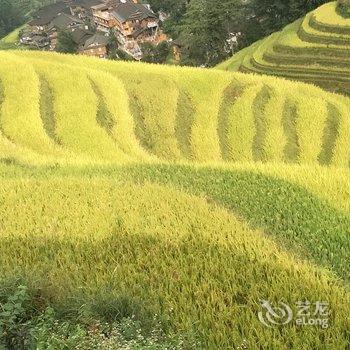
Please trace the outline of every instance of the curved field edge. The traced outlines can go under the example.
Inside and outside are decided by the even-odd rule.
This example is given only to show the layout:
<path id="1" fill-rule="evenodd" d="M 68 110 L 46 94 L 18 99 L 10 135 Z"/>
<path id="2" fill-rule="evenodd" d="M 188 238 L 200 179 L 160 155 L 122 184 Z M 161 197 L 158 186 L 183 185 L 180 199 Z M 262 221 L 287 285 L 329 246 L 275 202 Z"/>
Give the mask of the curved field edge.
<path id="1" fill-rule="evenodd" d="M 350 171 L 342 168 L 314 166 L 289 165 L 278 163 L 240 163 L 230 164 L 214 163 L 206 165 L 187 163 L 182 163 L 173 166 L 190 166 L 194 169 L 211 169 L 229 171 L 246 171 L 273 177 L 290 182 L 307 190 L 315 196 L 328 203 L 328 205 L 346 214 L 350 214 Z M 39 179 L 50 177 L 94 177 L 109 178 L 114 175 L 124 171 L 125 166 L 97 166 L 93 165 L 89 166 L 61 166 L 57 164 L 53 166 L 33 166 L 18 162 L 13 159 L 6 161 L 0 162 L 0 177 L 1 181 L 5 181 L 9 178 L 22 178 L 35 177 Z M 143 165 L 156 168 L 157 165 L 145 162 Z M 167 165 L 165 162 L 158 165 Z M 134 167 L 140 166 L 135 164 Z"/>
<path id="2" fill-rule="evenodd" d="M 82 181 L 78 179 L 23 179 L 19 181 L 14 179 L 2 183 L 0 209 L 3 219 L 1 253 L 2 277 L 18 274 L 30 279 L 46 279 L 41 290 L 51 296 L 53 304 L 70 300 L 73 307 L 75 300 L 90 300 L 97 296 L 104 296 L 109 300 L 125 295 L 142 302 L 152 310 L 167 318 L 171 328 L 177 331 L 194 328 L 202 341 L 204 349 L 238 347 L 245 339 L 253 350 L 262 345 L 282 349 L 299 349 L 302 345 L 319 350 L 326 345 L 330 348 L 345 346 L 348 323 L 346 311 L 350 302 L 348 293 L 329 273 L 306 262 L 301 262 L 279 248 L 274 242 L 259 231 L 253 231 L 229 212 L 203 198 L 187 194 L 159 185 L 146 184 L 142 185 L 127 184 L 113 180 L 93 179 Z M 329 328 L 301 327 L 292 324 L 277 332 L 262 325 L 257 318 L 260 298 L 279 303 L 282 299 L 294 308 L 298 300 L 327 300 L 332 311 Z M 12 220 L 17 211 L 22 212 L 22 220 Z"/>
<path id="3" fill-rule="evenodd" d="M 130 174 L 137 181 L 150 181 L 176 187 L 207 198 L 223 206 L 245 220 L 255 229 L 262 228 L 284 246 L 293 251 L 300 257 L 307 257 L 330 270 L 348 282 L 350 277 L 350 272 L 348 262 L 350 258 L 350 216 L 337 211 L 324 202 L 313 196 L 306 190 L 289 182 L 275 178 L 249 172 L 237 170 L 193 169 L 189 167 L 175 167 L 168 166 L 153 168 L 140 166 L 139 168 L 132 168 Z"/>
<path id="4" fill-rule="evenodd" d="M 215 67 L 224 70 L 234 70 L 285 77 L 289 79 L 313 83 L 330 91 L 349 95 L 349 79 L 348 70 L 350 66 L 349 55 L 349 43 L 350 23 L 349 19 L 342 18 L 336 11 L 336 2 L 331 2 L 323 5 L 308 14 L 303 18 L 287 26 L 281 31 L 273 34 L 236 53 L 233 57 Z"/>
<path id="5" fill-rule="evenodd" d="M 174 163 L 187 161 L 208 163 L 218 161 L 228 162 L 253 160 L 260 161 L 284 160 L 304 164 L 316 162 L 349 167 L 350 149 L 344 141 L 350 125 L 344 116 L 350 108 L 350 101 L 340 96 L 330 94 L 310 85 L 298 84 L 275 78 L 190 68 L 181 68 L 120 62 L 101 62 L 90 58 L 44 53 L 12 52 L 3 56 L 28 63 L 33 69 L 51 80 L 51 84 L 58 92 L 64 83 L 59 79 L 61 74 L 65 81 L 73 83 L 73 73 L 81 83 L 84 99 L 77 96 L 73 90 L 59 97 L 51 96 L 55 103 L 45 102 L 56 117 L 55 131 L 50 124 L 42 127 L 53 141 L 53 131 L 59 132 L 58 139 L 62 142 L 64 151 L 57 159 L 58 164 L 64 159 L 68 163 L 67 153 L 72 152 L 76 158 L 89 152 L 92 163 L 96 158 L 96 163 L 116 163 L 163 159 Z M 330 105 L 336 103 L 339 111 L 339 129 L 344 131 L 334 133 L 331 139 L 324 136 L 330 129 L 323 125 L 327 120 L 327 109 L 322 106 L 313 112 L 303 105 L 305 101 L 304 92 L 310 99 L 315 98 Z M 285 98 L 290 99 L 299 118 L 294 118 L 287 123 L 281 123 L 280 105 Z M 266 94 L 255 96 L 258 85 L 265 86 L 271 92 L 271 98 Z M 285 137 L 293 147 L 286 149 L 287 156 L 283 159 L 283 141 Z M 78 118 L 70 117 L 66 106 L 74 104 L 74 113 Z M 306 137 L 316 125 L 318 132 L 311 138 Z M 296 135 L 301 143 L 296 150 L 293 145 Z M 100 142 L 92 144 L 89 140 L 97 135 Z M 290 132 L 295 123 L 301 124 L 294 131 L 294 137 Z M 327 148 L 326 162 L 322 153 L 323 146 Z M 160 94 L 163 84 L 166 91 Z M 89 102 L 82 106 L 82 99 Z M 79 120 L 85 115 L 84 124 Z"/>
<path id="6" fill-rule="evenodd" d="M 228 209 L 246 221 L 254 228 L 262 229 L 286 248 L 294 252 L 297 256 L 310 259 L 332 271 L 347 282 L 349 278 L 349 268 L 348 264 L 350 248 L 349 232 L 350 222 L 348 173 L 337 172 L 321 168 L 312 170 L 311 168 L 267 166 L 254 167 L 249 165 L 240 167 L 200 167 L 161 165 L 139 165 L 138 166 L 101 169 L 85 168 L 85 170 L 60 168 L 43 170 L 41 174 L 37 169 L 25 168 L 18 172 L 14 168 L 12 177 L 10 170 L 2 174 L 4 184 L 9 179 L 19 177 L 23 179 L 34 177 L 38 179 L 65 178 L 99 179 L 112 178 L 121 180 L 128 179 L 135 182 L 153 182 L 178 188 L 194 194 L 203 196 Z"/>

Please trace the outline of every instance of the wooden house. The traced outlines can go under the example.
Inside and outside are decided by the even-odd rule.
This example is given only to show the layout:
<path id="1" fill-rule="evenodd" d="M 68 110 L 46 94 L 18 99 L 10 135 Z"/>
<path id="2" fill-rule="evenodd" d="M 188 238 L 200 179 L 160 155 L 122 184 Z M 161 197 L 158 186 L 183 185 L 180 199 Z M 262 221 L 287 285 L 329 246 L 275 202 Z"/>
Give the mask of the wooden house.
<path id="1" fill-rule="evenodd" d="M 91 7 L 92 11 L 93 21 L 96 26 L 97 30 L 107 33 L 117 25 L 116 19 L 114 17 L 111 13 L 109 8 L 108 5 L 104 4 L 101 4 Z"/>
<path id="2" fill-rule="evenodd" d="M 47 30 L 51 23 L 55 18 L 61 14 L 65 14 L 69 15 L 71 14 L 70 9 L 66 2 L 61 1 L 44 7 L 38 10 L 34 15 L 32 20 L 28 23 L 31 33 L 41 33 L 47 31 Z"/>
<path id="3" fill-rule="evenodd" d="M 135 3 L 132 1 L 127 1 L 129 2 L 119 4 L 111 14 L 115 17 L 116 23 L 117 36 L 120 42 L 123 44 L 128 41 L 144 41 L 155 37 L 157 34 L 159 26 L 159 20 L 157 15 L 147 5 Z"/>
<path id="4" fill-rule="evenodd" d="M 101 34 L 97 33 L 92 36 L 86 40 L 83 46 L 79 49 L 79 53 L 84 54 L 82 55 L 92 56 L 100 58 L 106 58 L 108 53 L 107 49 L 109 38 Z"/>
<path id="5" fill-rule="evenodd" d="M 92 10 L 94 6 L 97 6 L 103 4 L 102 0 L 75 0 L 70 3 L 70 6 L 71 14 L 85 21 L 89 21 L 91 20 L 93 16 L 93 12 Z"/>

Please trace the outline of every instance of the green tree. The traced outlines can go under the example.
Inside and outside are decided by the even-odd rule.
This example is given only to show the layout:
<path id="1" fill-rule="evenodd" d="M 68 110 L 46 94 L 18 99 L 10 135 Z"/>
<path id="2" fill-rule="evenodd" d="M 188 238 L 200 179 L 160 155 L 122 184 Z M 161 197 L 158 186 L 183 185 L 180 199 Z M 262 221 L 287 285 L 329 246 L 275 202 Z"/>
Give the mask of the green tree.
<path id="1" fill-rule="evenodd" d="M 299 18 L 303 16 L 310 11 L 329 1 L 330 0 L 252 0 L 247 3 L 247 9 L 246 18 L 252 19 L 246 23 L 252 23 L 256 26 L 259 27 L 258 32 L 265 36 L 279 30 Z"/>
<path id="2" fill-rule="evenodd" d="M 72 33 L 68 31 L 60 31 L 58 35 L 57 44 L 57 48 L 56 48 L 58 52 L 67 53 L 76 53 L 77 49 L 77 45 L 74 41 L 73 38 Z"/>
<path id="3" fill-rule="evenodd" d="M 230 40 L 235 34 L 240 33 L 239 40 L 236 46 L 237 50 L 249 45 L 258 40 L 282 28 L 328 0 L 251 0 L 247 1 L 239 0 L 222 0 L 215 2 L 211 0 L 191 0 L 186 8 L 186 12 L 180 23 L 176 24 L 179 30 L 179 37 L 181 38 L 183 46 L 187 48 L 183 54 L 183 63 L 188 64 L 212 66 L 224 59 L 232 53 L 229 43 Z"/>
<path id="4" fill-rule="evenodd" d="M 169 16 L 162 25 L 164 31 L 168 34 L 173 37 L 178 37 L 180 33 L 180 23 L 182 19 L 186 12 L 187 6 L 190 1 L 188 0 L 150 0 L 144 1 L 151 5 L 153 11 L 157 12 L 161 11 L 165 13 Z"/>
<path id="5" fill-rule="evenodd" d="M 350 0 L 338 0 L 337 3 L 337 9 L 338 13 L 342 15 L 342 16 L 346 18 L 350 18 Z"/>
<path id="6" fill-rule="evenodd" d="M 4 36 L 13 30 L 21 25 L 24 21 L 24 17 L 19 10 L 14 5 L 11 0 L 0 0 L 0 38 Z"/>
<path id="7" fill-rule="evenodd" d="M 193 62 L 197 65 L 204 65 L 208 66 L 216 64 L 229 55 L 230 51 L 228 41 L 232 33 L 238 33 L 241 27 L 239 19 L 242 15 L 244 7 L 240 0 L 222 0 L 214 4 L 208 0 L 192 0 L 182 23 L 181 34 L 183 42 L 188 49 L 183 56 L 185 62 Z"/>
<path id="8" fill-rule="evenodd" d="M 143 56 L 142 61 L 150 63 L 165 63 L 168 57 L 170 52 L 170 48 L 168 43 L 166 42 L 161 42 L 160 44 L 156 45 L 155 45 L 151 43 L 145 43 L 141 45 L 141 49 L 143 53 Z"/>

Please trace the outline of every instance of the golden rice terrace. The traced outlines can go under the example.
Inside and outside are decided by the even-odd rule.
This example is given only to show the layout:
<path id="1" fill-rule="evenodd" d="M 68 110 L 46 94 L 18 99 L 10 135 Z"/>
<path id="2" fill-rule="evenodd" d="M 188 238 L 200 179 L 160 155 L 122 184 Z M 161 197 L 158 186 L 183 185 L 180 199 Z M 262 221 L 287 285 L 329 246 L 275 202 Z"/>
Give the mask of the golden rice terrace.
<path id="1" fill-rule="evenodd" d="M 348 95 L 350 94 L 350 77 L 349 73 L 350 65 L 350 19 L 342 17 L 336 10 L 337 2 L 329 2 L 300 19 L 286 27 L 281 32 L 275 33 L 268 37 L 239 52 L 230 59 L 217 67 L 227 70 L 247 72 L 280 76 L 297 80 L 313 83 L 331 91 L 338 92 Z"/>

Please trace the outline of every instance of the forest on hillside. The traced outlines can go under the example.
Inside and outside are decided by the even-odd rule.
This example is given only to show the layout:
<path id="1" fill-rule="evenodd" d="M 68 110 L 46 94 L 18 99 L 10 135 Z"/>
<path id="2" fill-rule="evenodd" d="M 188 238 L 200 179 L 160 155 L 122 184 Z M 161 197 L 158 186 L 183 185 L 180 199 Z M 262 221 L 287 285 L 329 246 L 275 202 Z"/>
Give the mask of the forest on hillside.
<path id="1" fill-rule="evenodd" d="M 165 32 L 167 33 L 181 45 L 183 53 L 182 64 L 197 66 L 201 65 L 213 66 L 222 61 L 233 53 L 276 31 L 327 1 L 323 0 L 253 0 L 246 2 L 239 0 L 224 0 L 214 3 L 210 0 L 144 0 L 150 4 L 155 12 L 162 11 L 169 15 L 168 19 L 163 24 Z M 53 1 L 51 0 L 0 0 L 0 38 L 25 22 L 35 10 Z"/>
<path id="2" fill-rule="evenodd" d="M 183 58 L 183 64 L 212 66 L 222 61 L 233 53 L 278 30 L 326 2 L 328 0 L 252 0 L 248 1 L 236 0 L 224 0 L 216 2 L 209 0 L 148 0 L 155 11 L 163 11 L 171 15 L 164 24 L 165 30 L 174 38 L 178 40 L 185 49 L 185 54 Z"/>
<path id="3" fill-rule="evenodd" d="M 48 4 L 53 2 L 53 0 L 0 0 L 0 38 L 1 38 L 19 26 L 25 23 L 25 21 L 29 19 L 34 11 Z"/>

